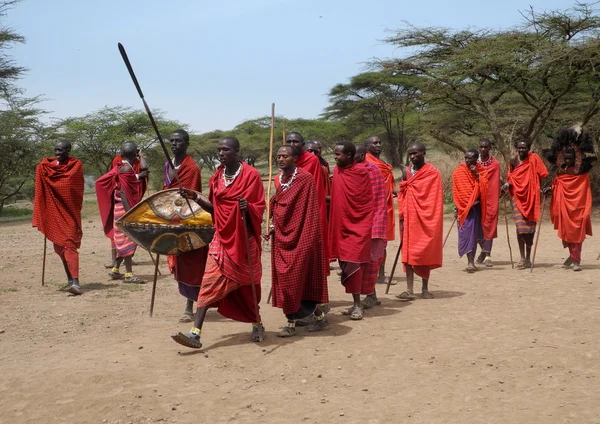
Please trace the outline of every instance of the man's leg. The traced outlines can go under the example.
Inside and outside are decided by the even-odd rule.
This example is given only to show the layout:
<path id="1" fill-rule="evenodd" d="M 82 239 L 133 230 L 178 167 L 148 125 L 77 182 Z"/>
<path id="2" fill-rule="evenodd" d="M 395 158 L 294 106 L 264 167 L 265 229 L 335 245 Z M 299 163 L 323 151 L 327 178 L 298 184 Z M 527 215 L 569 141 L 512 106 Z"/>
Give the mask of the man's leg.
<path id="1" fill-rule="evenodd" d="M 146 283 L 146 281 L 138 277 L 134 276 L 133 269 L 133 255 L 132 255 L 125 257 L 124 260 L 126 270 L 124 282 L 127 283 L 132 283 L 141 284 Z"/>
<path id="2" fill-rule="evenodd" d="M 68 272 L 67 276 L 72 278 L 72 285 L 65 290 L 76 296 L 83 293 L 79 285 L 79 254 L 77 249 L 69 247 L 64 247 L 63 253 L 64 263 Z"/>
<path id="3" fill-rule="evenodd" d="M 400 294 L 395 297 L 401 300 L 413 300 L 416 298 L 414 294 L 414 270 L 411 265 L 405 264 L 406 269 L 407 285 L 407 290 Z"/>
<path id="4" fill-rule="evenodd" d="M 519 250 L 521 258 L 518 264 L 517 263 L 517 268 L 518 268 L 522 269 L 526 267 L 525 264 L 526 260 L 525 251 L 525 241 L 523 237 L 526 234 L 521 234 L 517 232 L 517 238 Z"/>
<path id="5" fill-rule="evenodd" d="M 384 253 L 383 258 L 379 266 L 378 282 L 380 283 L 384 283 L 385 281 L 385 264 L 387 256 L 387 247 L 384 251 Z"/>
<path id="6" fill-rule="evenodd" d="M 582 270 L 581 269 L 580 263 L 581 261 L 581 257 L 582 243 L 568 243 L 568 245 L 571 261 L 572 259 L 573 266 L 573 270 L 577 272 Z"/>
<path id="7" fill-rule="evenodd" d="M 433 297 L 433 295 L 429 292 L 428 287 L 428 285 L 429 279 L 422 278 L 422 298 L 425 299 L 432 299 Z M 474 258 L 474 253 L 473 256 Z"/>
<path id="8" fill-rule="evenodd" d="M 202 329 L 203 324 L 205 319 L 208 306 L 197 307 L 197 309 L 194 320 L 194 325 L 190 331 L 184 334 L 180 332 L 171 336 L 175 342 L 187 347 L 198 349 L 202 347 L 202 343 L 200 342 Z"/>

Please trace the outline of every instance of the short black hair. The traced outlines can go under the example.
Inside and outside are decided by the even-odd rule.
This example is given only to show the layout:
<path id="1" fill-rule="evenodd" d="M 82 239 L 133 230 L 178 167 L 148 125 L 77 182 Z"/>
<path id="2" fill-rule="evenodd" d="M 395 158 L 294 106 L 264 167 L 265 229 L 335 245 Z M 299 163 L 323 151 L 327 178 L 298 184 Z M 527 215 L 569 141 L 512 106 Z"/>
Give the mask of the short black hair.
<path id="1" fill-rule="evenodd" d="M 479 156 L 479 151 L 477 149 L 473 148 L 469 148 L 469 149 L 465 151 L 465 154 L 469 153 L 473 153 L 477 159 Z"/>
<path id="2" fill-rule="evenodd" d="M 279 147 L 279 149 L 283 148 L 291 150 L 290 151 L 290 153 L 293 157 L 298 158 L 302 152 L 301 151 L 300 149 L 295 146 L 286 144 Z"/>
<path id="3" fill-rule="evenodd" d="M 286 137 L 286 141 L 287 143 L 287 139 L 293 135 L 298 136 L 298 137 L 302 143 L 304 143 L 304 139 L 302 135 L 298 132 L 290 132 Z"/>
<path id="4" fill-rule="evenodd" d="M 177 134 L 181 136 L 184 140 L 184 141 L 189 143 L 189 136 L 188 132 L 182 129 L 178 129 L 174 131 L 173 130 L 173 134 Z"/>
<path id="5" fill-rule="evenodd" d="M 514 147 L 516 148 L 517 147 L 519 143 L 526 143 L 527 147 L 530 148 L 531 148 L 531 144 L 529 140 L 527 139 L 520 139 L 514 143 Z"/>
<path id="6" fill-rule="evenodd" d="M 356 154 L 356 148 L 354 144 L 348 141 L 340 141 L 336 143 L 337 146 L 341 146 L 343 148 L 342 151 L 343 153 L 349 155 L 353 160 Z"/>
<path id="7" fill-rule="evenodd" d="M 224 141 L 230 143 L 238 150 L 240 149 L 240 145 L 239 141 L 236 137 L 232 136 L 228 136 L 221 138 L 220 142 L 221 141 Z"/>
<path id="8" fill-rule="evenodd" d="M 58 140 L 56 141 L 55 146 L 60 145 L 64 146 L 65 150 L 66 148 L 68 152 L 70 152 L 72 148 L 71 142 L 67 140 L 63 139 L 62 140 Z"/>

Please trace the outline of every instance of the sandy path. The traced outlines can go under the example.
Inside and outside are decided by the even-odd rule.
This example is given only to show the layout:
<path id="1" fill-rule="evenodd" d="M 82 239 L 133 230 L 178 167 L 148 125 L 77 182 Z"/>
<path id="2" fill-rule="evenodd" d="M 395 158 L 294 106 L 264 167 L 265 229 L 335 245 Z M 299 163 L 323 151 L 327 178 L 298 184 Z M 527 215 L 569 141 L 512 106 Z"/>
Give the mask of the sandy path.
<path id="1" fill-rule="evenodd" d="M 26 223 L 0 226 L 0 423 L 141 423 L 152 422 L 201 423 L 205 422 L 302 423 L 600 423 L 600 263 L 595 261 L 600 245 L 593 237 L 584 244 L 582 272 L 578 274 L 559 268 L 566 254 L 549 223 L 544 222 L 535 272 L 511 270 L 503 226 L 494 250 L 495 267 L 472 275 L 465 272 L 466 259 L 457 258 L 455 230 L 445 249 L 444 269 L 433 271 L 431 287 L 436 299 L 403 303 L 390 296 L 382 296 L 384 304 L 360 322 L 350 322 L 339 312 L 350 303 L 333 273 L 329 280 L 332 302 L 331 325 L 326 332 L 282 340 L 274 336 L 284 322 L 281 312 L 262 302 L 268 337 L 261 345 L 248 342 L 249 325 L 224 320 L 213 311 L 208 314 L 201 351 L 190 351 L 173 343 L 168 336 L 173 332 L 188 329 L 188 325 L 176 323 L 184 304 L 170 275 L 160 277 L 154 319 L 147 317 L 151 285 L 133 288 L 107 281 L 103 263 L 107 260 L 109 244 L 96 220 L 85 220 L 81 264 L 85 295 L 74 299 L 56 290 L 63 282 L 62 265 L 49 248 L 46 287 L 40 287 L 42 237 Z M 146 253 L 138 254 L 137 274 L 151 278 L 152 266 Z M 267 253 L 264 257 L 263 293 L 268 293 L 270 270 Z M 390 270 L 397 243 L 392 243 L 387 265 Z M 399 294 L 405 281 L 403 276 L 391 292 Z"/>

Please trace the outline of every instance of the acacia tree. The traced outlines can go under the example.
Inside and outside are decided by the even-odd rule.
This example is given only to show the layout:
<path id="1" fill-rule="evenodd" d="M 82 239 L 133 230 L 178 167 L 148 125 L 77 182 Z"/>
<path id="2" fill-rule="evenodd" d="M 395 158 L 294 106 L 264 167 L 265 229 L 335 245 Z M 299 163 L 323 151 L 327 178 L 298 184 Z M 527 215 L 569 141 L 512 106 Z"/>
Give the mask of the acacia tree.
<path id="1" fill-rule="evenodd" d="M 524 21 L 519 27 L 504 31 L 467 29 L 456 31 L 445 28 L 430 27 L 420 28 L 410 26 L 397 32 L 385 41 L 399 48 L 405 48 L 418 52 L 401 59 L 388 60 L 375 63 L 380 69 L 420 77 L 421 98 L 426 104 L 424 116 L 432 136 L 440 142 L 464 151 L 466 137 L 482 137 L 491 135 L 504 157 L 508 159 L 510 147 L 517 137 L 535 142 L 543 135 L 550 120 L 563 105 L 570 104 L 577 91 L 577 113 L 571 121 L 586 124 L 598 113 L 600 97 L 600 81 L 598 74 L 600 63 L 600 41 L 598 37 L 600 19 L 589 4 L 578 4 L 571 9 L 539 13 L 532 9 L 523 15 Z"/>
<path id="2" fill-rule="evenodd" d="M 403 75 L 387 70 L 362 73 L 352 77 L 348 84 L 339 84 L 333 87 L 329 93 L 330 104 L 322 115 L 327 119 L 344 121 L 353 130 L 355 137 L 364 137 L 366 128 L 368 135 L 378 135 L 382 131 L 385 136 L 384 151 L 393 166 L 401 166 L 407 142 L 410 137 L 407 124 L 410 116 L 414 117 L 419 104 L 418 99 L 419 91 L 417 87 L 418 78 L 410 75 Z"/>

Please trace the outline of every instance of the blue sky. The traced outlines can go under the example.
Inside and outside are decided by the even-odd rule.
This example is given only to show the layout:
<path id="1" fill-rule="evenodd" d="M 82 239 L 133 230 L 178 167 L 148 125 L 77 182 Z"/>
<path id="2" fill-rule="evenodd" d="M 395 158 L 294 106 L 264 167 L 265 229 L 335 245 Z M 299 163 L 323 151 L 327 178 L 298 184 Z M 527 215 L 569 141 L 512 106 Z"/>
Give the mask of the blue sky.
<path id="1" fill-rule="evenodd" d="M 52 117 L 81 116 L 105 106 L 123 105 L 141 108 L 141 104 L 118 52 L 117 42 L 122 42 L 126 48 L 150 107 L 162 109 L 168 117 L 186 123 L 196 132 L 231 128 L 244 120 L 270 114 L 271 103 L 276 102 L 276 113 L 291 118 L 316 118 L 327 104 L 327 93 L 330 88 L 364 69 L 364 62 L 374 57 L 384 58 L 402 54 L 381 42 L 388 30 L 401 27 L 405 21 L 418 26 L 501 28 L 514 26 L 520 22 L 519 10 L 527 10 L 531 4 L 538 10 L 564 9 L 572 6 L 570 1 L 540 0 L 491 2 L 482 0 L 410 2 L 403 0 L 225 0 L 221 1 L 161 0 L 25 0 L 9 12 L 3 21 L 26 38 L 26 44 L 14 47 L 14 59 L 30 71 L 18 84 L 31 96 L 43 94 L 48 100 L 42 104 Z"/>

